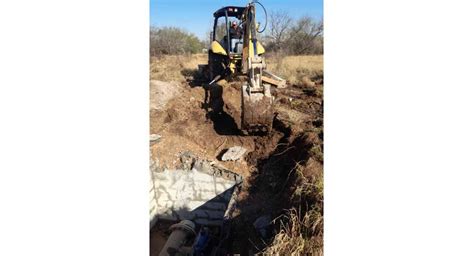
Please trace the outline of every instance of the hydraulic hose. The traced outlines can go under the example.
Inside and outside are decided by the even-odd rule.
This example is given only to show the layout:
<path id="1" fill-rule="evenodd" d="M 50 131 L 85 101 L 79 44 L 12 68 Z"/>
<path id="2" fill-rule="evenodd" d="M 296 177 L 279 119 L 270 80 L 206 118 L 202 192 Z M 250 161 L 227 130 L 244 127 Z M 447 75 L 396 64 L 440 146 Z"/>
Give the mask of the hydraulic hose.
<path id="1" fill-rule="evenodd" d="M 261 33 L 265 31 L 267 24 L 267 13 L 265 7 L 257 0 L 253 1 L 258 4 L 263 8 L 265 15 L 265 24 L 264 28 L 260 31 L 256 31 L 259 33 Z"/>

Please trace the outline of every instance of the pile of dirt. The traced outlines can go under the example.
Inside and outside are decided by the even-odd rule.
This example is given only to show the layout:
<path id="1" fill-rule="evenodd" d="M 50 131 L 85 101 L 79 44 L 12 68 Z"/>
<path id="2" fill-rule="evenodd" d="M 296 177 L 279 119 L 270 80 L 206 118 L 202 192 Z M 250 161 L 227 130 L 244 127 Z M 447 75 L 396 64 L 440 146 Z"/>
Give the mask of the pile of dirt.
<path id="1" fill-rule="evenodd" d="M 179 83 L 175 82 L 166 82 L 155 80 L 150 80 L 150 109 L 159 111 L 163 109 L 167 102 L 183 91 Z"/>

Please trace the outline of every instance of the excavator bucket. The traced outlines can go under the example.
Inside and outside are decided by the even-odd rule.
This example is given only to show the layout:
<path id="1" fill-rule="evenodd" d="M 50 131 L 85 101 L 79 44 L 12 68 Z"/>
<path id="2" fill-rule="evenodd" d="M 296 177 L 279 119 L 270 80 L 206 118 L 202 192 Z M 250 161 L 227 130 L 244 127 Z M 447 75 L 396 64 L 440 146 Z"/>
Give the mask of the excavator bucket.
<path id="1" fill-rule="evenodd" d="M 264 84 L 261 91 L 255 91 L 247 84 L 242 85 L 242 93 L 241 91 L 242 99 L 242 108 L 241 129 L 243 132 L 248 134 L 261 132 L 266 133 L 270 132 L 272 129 L 272 125 L 274 116 L 273 103 L 273 99 L 270 93 L 270 85 Z"/>

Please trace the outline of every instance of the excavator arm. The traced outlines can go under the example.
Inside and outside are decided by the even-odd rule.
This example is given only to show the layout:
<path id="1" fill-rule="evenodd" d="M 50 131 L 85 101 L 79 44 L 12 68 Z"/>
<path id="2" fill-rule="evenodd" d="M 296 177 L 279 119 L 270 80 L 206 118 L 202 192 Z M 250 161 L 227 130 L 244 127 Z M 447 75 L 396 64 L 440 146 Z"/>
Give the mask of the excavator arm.
<path id="1" fill-rule="evenodd" d="M 245 132 L 249 133 L 262 132 L 266 133 L 271 131 L 274 114 L 273 107 L 273 98 L 270 91 L 271 84 L 263 83 L 263 76 L 265 71 L 266 65 L 263 57 L 258 55 L 257 46 L 257 30 L 255 10 L 255 6 L 253 2 L 247 6 L 244 12 L 243 21 L 244 29 L 243 44 L 242 73 L 247 74 L 247 81 L 243 85 L 241 90 L 242 98 L 242 104 L 241 129 Z"/>

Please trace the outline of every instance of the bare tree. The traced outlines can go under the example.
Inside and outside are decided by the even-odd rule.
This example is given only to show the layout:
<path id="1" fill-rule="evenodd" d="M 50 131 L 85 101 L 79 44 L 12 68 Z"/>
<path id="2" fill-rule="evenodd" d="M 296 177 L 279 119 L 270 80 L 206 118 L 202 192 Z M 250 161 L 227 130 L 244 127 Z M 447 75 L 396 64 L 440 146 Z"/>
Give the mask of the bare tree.
<path id="1" fill-rule="evenodd" d="M 282 49 L 284 41 L 288 40 L 288 31 L 292 25 L 293 21 L 287 11 L 280 10 L 278 11 L 272 11 L 269 16 L 269 31 L 267 37 L 271 38 L 270 39 L 270 43 L 273 43 L 274 48 L 278 51 Z"/>
<path id="2" fill-rule="evenodd" d="M 306 16 L 301 18 L 300 18 L 290 30 L 289 33 L 289 46 L 291 49 L 293 54 L 303 54 L 322 53 L 322 49 L 316 49 L 316 45 L 322 45 L 321 43 L 324 29 L 323 20 L 315 21 L 312 17 Z"/>

